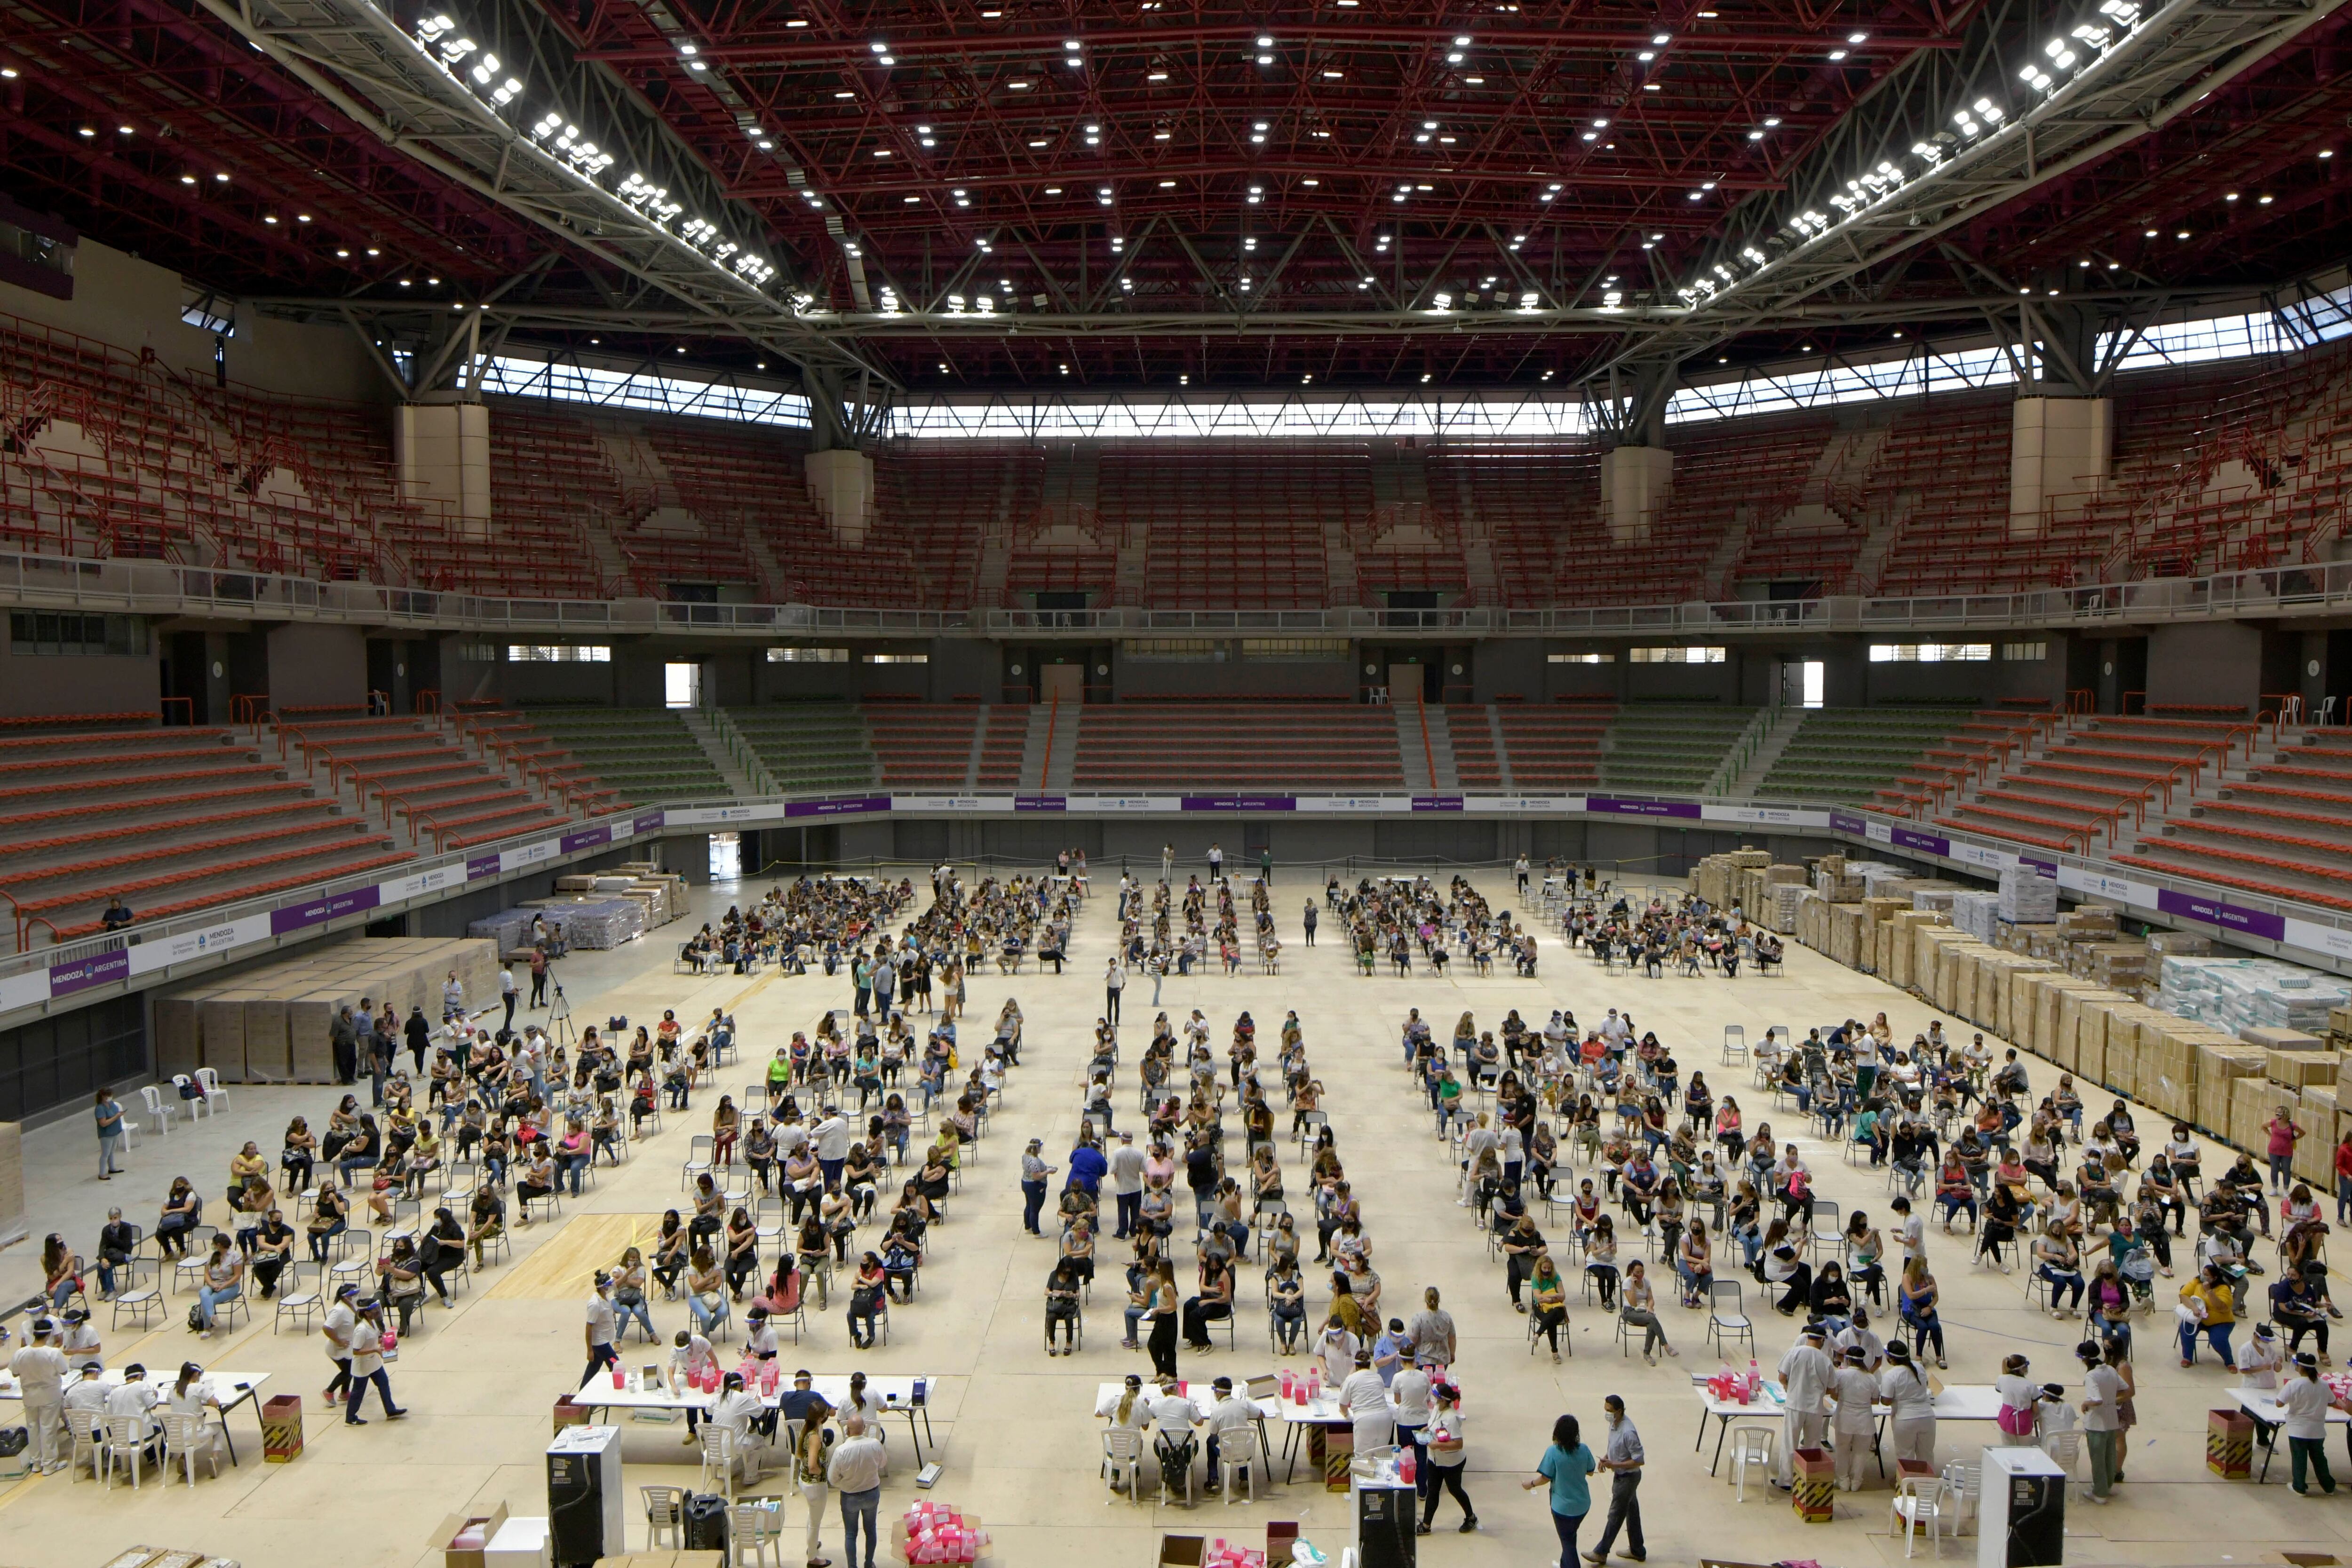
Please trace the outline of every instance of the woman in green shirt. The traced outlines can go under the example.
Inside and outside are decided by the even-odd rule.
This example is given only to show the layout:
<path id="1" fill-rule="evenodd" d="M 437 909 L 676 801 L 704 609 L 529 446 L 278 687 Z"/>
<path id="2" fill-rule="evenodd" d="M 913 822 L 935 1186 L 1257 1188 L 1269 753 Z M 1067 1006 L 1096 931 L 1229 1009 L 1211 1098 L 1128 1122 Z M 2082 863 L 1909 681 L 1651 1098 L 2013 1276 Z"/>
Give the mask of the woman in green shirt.
<path id="1" fill-rule="evenodd" d="M 1525 1490 L 1549 1485 L 1550 1510 L 1561 1548 L 1560 1568 L 1576 1568 L 1578 1562 L 1577 1539 L 1580 1525 L 1591 1508 L 1589 1478 L 1598 1467 L 1591 1449 L 1581 1443 L 1579 1422 L 1572 1415 L 1561 1415 L 1554 1424 L 1551 1444 L 1539 1461 L 1535 1477 L 1521 1483 Z"/>

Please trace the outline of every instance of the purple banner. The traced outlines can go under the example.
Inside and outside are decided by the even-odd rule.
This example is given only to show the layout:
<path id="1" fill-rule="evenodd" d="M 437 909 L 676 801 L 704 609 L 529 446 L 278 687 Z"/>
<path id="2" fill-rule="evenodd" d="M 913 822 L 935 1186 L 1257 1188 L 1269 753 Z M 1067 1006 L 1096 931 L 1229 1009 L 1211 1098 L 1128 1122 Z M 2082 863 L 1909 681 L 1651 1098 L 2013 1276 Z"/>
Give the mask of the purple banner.
<path id="1" fill-rule="evenodd" d="M 1297 803 L 1296 795 L 1187 795 L 1181 797 L 1180 808 L 1186 812 L 1285 812 L 1297 810 Z"/>
<path id="2" fill-rule="evenodd" d="M 659 830 L 665 824 L 665 813 L 657 809 L 649 812 L 640 813 L 634 818 L 633 832 L 637 835 L 643 835 Z"/>
<path id="3" fill-rule="evenodd" d="M 1948 856 L 1950 849 L 1949 840 L 1945 837 L 1900 827 L 1892 828 L 1890 843 L 1893 847 L 1915 850 L 1938 856 Z"/>
<path id="4" fill-rule="evenodd" d="M 2056 863 L 2021 854 L 2017 858 L 2018 865 L 2032 868 L 2039 877 L 2055 879 L 2058 874 L 2058 868 Z"/>
<path id="5" fill-rule="evenodd" d="M 501 858 L 497 853 L 469 858 L 467 866 L 467 880 L 471 880 L 498 876 L 501 869 Z"/>
<path id="6" fill-rule="evenodd" d="M 2284 919 L 2281 916 L 2238 906 L 2216 900 L 2159 889 L 2157 906 L 2164 913 L 2193 919 L 2255 937 L 2274 941 L 2284 941 Z"/>
<path id="7" fill-rule="evenodd" d="M 1429 795 L 1412 796 L 1411 808 L 1416 812 L 1461 811 L 1465 809 L 1465 797 L 1459 795 Z"/>
<path id="8" fill-rule="evenodd" d="M 1829 813 L 1829 826 L 1832 831 L 1861 836 L 1866 833 L 1867 824 L 1864 819 L 1855 815 L 1832 808 Z"/>
<path id="9" fill-rule="evenodd" d="M 1029 795 L 1014 796 L 1013 808 L 1017 812 L 1062 812 L 1067 809 L 1066 797 L 1062 795 Z"/>
<path id="10" fill-rule="evenodd" d="M 787 818 L 887 812 L 890 810 L 890 797 L 887 795 L 858 797 L 841 797 L 808 802 L 788 803 L 786 813 Z"/>
<path id="11" fill-rule="evenodd" d="M 1689 819 L 1700 819 L 1701 808 L 1697 802 L 1627 799 L 1590 795 L 1586 800 L 1586 810 L 1591 813 Z"/>
<path id="12" fill-rule="evenodd" d="M 352 890 L 299 905 L 278 909 L 271 912 L 272 934 L 280 934 L 379 906 L 380 891 L 375 886 Z"/>
<path id="13" fill-rule="evenodd" d="M 610 827 L 598 826 L 563 835 L 560 841 L 559 853 L 567 855 L 586 847 L 610 843 L 612 837 Z"/>
<path id="14" fill-rule="evenodd" d="M 52 965 L 47 973 L 51 997 L 61 996 L 102 984 L 128 980 L 130 973 L 130 953 L 126 948 L 112 950 L 79 962 Z"/>

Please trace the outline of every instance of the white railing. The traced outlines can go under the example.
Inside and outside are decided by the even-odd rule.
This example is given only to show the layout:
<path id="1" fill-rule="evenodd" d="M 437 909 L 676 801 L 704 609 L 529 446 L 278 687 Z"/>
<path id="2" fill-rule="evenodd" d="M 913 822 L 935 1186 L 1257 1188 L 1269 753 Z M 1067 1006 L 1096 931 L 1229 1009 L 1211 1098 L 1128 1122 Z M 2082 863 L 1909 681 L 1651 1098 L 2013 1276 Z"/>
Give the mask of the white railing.
<path id="1" fill-rule="evenodd" d="M 148 561 L 0 553 L 0 604 L 30 607 L 397 625 L 493 634 L 615 636 L 688 631 L 719 636 L 917 637 L 945 635 L 1255 634 L 1612 636 L 1726 636 L 1837 631 L 2085 627 L 2244 616 L 2352 610 L 2352 561 L 2271 567 L 2190 577 L 1999 593 L 1543 608 L 1213 610 L 1139 608 L 915 610 L 797 605 L 689 604 L 643 598 L 608 600 L 519 599 L 353 582 L 330 582 Z"/>

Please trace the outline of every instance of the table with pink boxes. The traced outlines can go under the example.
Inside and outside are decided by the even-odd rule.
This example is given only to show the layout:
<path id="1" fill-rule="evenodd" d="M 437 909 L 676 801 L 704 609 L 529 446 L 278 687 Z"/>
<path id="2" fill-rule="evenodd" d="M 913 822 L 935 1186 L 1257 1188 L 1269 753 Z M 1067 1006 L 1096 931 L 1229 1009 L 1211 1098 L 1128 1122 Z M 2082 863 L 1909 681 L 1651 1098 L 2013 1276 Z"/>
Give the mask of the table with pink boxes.
<path id="1" fill-rule="evenodd" d="M 681 1388 L 674 1388 L 661 1371 L 616 1365 L 609 1373 L 593 1374 L 570 1396 L 573 1403 L 589 1410 L 708 1410 L 719 1394 L 723 1374 L 714 1362 Z M 929 1404 L 940 1384 L 937 1377 L 872 1375 L 866 1380 L 865 1397 L 885 1415 L 900 1415 L 907 1418 L 919 1468 L 925 1461 L 924 1440 L 937 1441 L 930 1430 Z M 744 1374 L 746 1390 L 757 1393 L 765 1405 L 774 1407 L 787 1376 L 776 1362 L 747 1359 L 735 1369 Z M 837 1409 L 846 1408 L 851 1379 L 844 1374 L 822 1374 L 812 1377 L 811 1389 Z"/>
<path id="2" fill-rule="evenodd" d="M 987 1558 L 991 1539 L 977 1515 L 967 1514 L 953 1506 L 925 1500 L 919 1502 L 893 1524 L 893 1552 L 896 1560 L 909 1564 L 973 1564 Z"/>

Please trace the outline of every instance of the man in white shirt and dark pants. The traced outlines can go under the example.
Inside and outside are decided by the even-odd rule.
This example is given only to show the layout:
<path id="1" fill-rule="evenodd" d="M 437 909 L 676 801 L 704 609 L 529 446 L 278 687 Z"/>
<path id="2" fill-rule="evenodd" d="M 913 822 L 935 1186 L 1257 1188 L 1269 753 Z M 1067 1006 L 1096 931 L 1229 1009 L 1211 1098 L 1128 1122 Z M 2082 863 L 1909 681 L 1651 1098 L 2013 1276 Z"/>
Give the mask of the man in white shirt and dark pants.
<path id="1" fill-rule="evenodd" d="M 501 1030 L 510 1030 L 519 998 L 518 984 L 510 965 L 502 962 L 499 976 L 499 983 L 504 1011 Z"/>
<path id="2" fill-rule="evenodd" d="M 2332 1495 L 2337 1488 L 2324 1454 L 2326 1419 L 2334 1402 L 2327 1385 L 2319 1380 L 2315 1355 L 2302 1352 L 2294 1356 L 2292 1370 L 2279 1395 L 2285 1413 L 2284 1429 L 2290 1448 L 2293 1489 L 2299 1495 L 2307 1496 L 2307 1473 L 2315 1470 L 2320 1492 Z M 2112 1453 L 2113 1435 L 2109 1434 L 2109 1448 Z M 2100 1368 L 2113 1377 L 2113 1369 Z M 2095 1476 L 2097 1449 L 2094 1447 Z M 2085 1428 L 2091 1425 L 2086 1415 Z"/>
<path id="3" fill-rule="evenodd" d="M 46 1474 L 64 1469 L 67 1462 L 59 1450 L 58 1438 L 63 1430 L 64 1379 L 68 1367 L 67 1358 L 57 1343 L 54 1320 L 43 1316 L 33 1322 L 30 1341 L 15 1353 L 8 1364 L 21 1392 L 32 1464 Z"/>
<path id="4" fill-rule="evenodd" d="M 1120 1022 L 1120 999 L 1126 981 L 1126 973 L 1118 958 L 1114 956 L 1108 962 L 1104 982 L 1106 988 L 1106 1021 L 1115 1028 Z"/>
<path id="5" fill-rule="evenodd" d="M 1116 1203 L 1116 1239 L 1127 1239 L 1132 1235 L 1139 1220 L 1139 1203 L 1145 1186 L 1146 1155 L 1134 1145 L 1132 1131 L 1120 1132 L 1118 1144 L 1108 1156 L 1108 1173 Z"/>
<path id="6" fill-rule="evenodd" d="M 879 1438 L 867 1436 L 864 1417 L 851 1413 L 843 1421 L 844 1440 L 835 1447 L 825 1478 L 838 1496 L 845 1539 L 844 1568 L 858 1568 L 856 1546 L 860 1521 L 866 1535 L 864 1568 L 874 1568 L 880 1486 L 888 1468 L 887 1450 Z"/>

